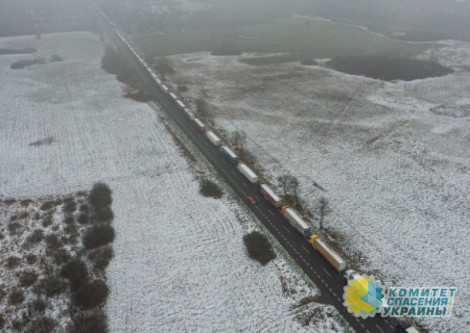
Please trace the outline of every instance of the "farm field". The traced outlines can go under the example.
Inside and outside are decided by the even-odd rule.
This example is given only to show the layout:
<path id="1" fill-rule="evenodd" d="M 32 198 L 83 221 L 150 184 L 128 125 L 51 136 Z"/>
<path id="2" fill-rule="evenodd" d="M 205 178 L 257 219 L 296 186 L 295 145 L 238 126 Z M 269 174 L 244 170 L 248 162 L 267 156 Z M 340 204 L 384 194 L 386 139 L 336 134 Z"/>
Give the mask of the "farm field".
<path id="1" fill-rule="evenodd" d="M 425 318 L 417 320 L 431 332 L 465 332 L 470 319 L 467 308 L 470 304 L 469 285 L 470 253 L 465 245 L 469 236 L 470 207 L 468 194 L 470 190 L 469 148 L 470 136 L 470 81 L 469 44 L 455 41 L 441 41 L 445 47 L 431 49 L 419 55 L 420 59 L 434 59 L 456 72 L 442 77 L 418 80 L 388 82 L 340 73 L 322 66 L 303 66 L 293 63 L 256 67 L 239 62 L 251 56 L 215 56 L 205 52 L 168 56 L 177 74 L 170 75 L 174 88 L 184 84 L 189 90 L 182 94 L 186 103 L 196 110 L 196 100 L 202 98 L 208 103 L 207 116 L 227 138 L 235 129 L 247 133 L 246 149 L 255 157 L 257 167 L 271 183 L 276 184 L 276 177 L 288 172 L 300 180 L 300 194 L 306 207 L 315 212 L 321 197 L 327 198 L 331 211 L 325 218 L 326 229 L 361 272 L 375 274 L 389 286 L 456 286 L 459 291 L 452 318 L 439 319 Z M 317 221 L 311 221 L 314 228 L 318 230 Z"/>
<path id="2" fill-rule="evenodd" d="M 26 198 L 65 194 L 90 188 L 97 180 L 107 183 L 113 191 L 114 227 L 117 233 L 113 244 L 114 256 L 107 270 L 107 277 L 110 293 L 106 308 L 111 332 L 212 331 L 306 332 L 315 327 L 316 332 L 349 332 L 334 308 L 313 302 L 318 290 L 310 285 L 276 247 L 277 258 L 264 267 L 247 257 L 242 239 L 243 235 L 252 230 L 262 230 L 255 221 L 211 174 L 205 163 L 187 161 L 168 130 L 171 126 L 156 106 L 137 102 L 121 97 L 123 86 L 99 67 L 105 49 L 99 37 L 88 33 L 67 33 L 63 34 L 44 34 L 41 39 L 27 36 L 0 39 L 0 48 L 20 49 L 31 46 L 39 51 L 33 55 L 0 55 L 0 101 L 0 144 L 2 155 L 0 166 L 0 198 Z M 201 177 L 212 178 L 226 194 L 218 200 L 199 195 L 199 181 Z M 49 59 L 54 54 L 62 57 L 62 61 L 38 63 L 16 70 L 10 68 L 11 63 L 38 57 Z"/>
<path id="3" fill-rule="evenodd" d="M 280 58 L 278 62 L 284 62 L 306 58 L 331 58 L 337 56 L 354 56 L 372 54 L 384 54 L 402 56 L 412 55 L 433 47 L 436 44 L 428 43 L 408 43 L 391 39 L 381 35 L 370 32 L 360 27 L 305 17 L 293 17 L 240 27 L 209 29 L 203 29 L 171 34 L 158 34 L 136 37 L 134 39 L 138 46 L 149 56 L 161 56 L 206 51 L 210 51 L 223 54 L 258 53 L 290 53 L 288 57 Z M 259 61 L 254 64 L 265 64 Z"/>

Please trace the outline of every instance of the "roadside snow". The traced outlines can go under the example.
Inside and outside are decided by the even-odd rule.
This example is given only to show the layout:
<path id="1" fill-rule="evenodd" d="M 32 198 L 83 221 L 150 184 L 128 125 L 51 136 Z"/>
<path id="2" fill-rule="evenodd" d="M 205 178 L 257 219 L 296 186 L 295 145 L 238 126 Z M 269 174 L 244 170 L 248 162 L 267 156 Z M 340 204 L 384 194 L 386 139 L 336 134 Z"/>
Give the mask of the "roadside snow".
<path id="1" fill-rule="evenodd" d="M 381 276 L 387 285 L 414 286 L 457 286 L 459 290 L 452 319 L 422 319 L 431 332 L 463 332 L 467 330 L 470 314 L 466 309 L 470 304 L 469 286 L 470 250 L 465 245 L 469 238 L 470 204 L 469 198 L 470 188 L 470 99 L 470 77 L 462 65 L 468 66 L 469 46 L 462 43 L 452 52 L 454 44 L 448 43 L 448 48 L 431 53 L 442 63 L 462 67 L 456 74 L 431 79 L 391 83 L 343 74 L 320 66 L 304 67 L 294 64 L 254 67 L 239 62 L 236 56 L 217 57 L 204 53 L 171 56 L 177 73 L 172 78 L 173 82 L 185 83 L 190 89 L 185 96 L 186 102 L 193 105 L 197 98 L 205 98 L 210 106 L 210 114 L 217 127 L 225 131 L 244 130 L 248 136 L 247 149 L 256 157 L 258 166 L 273 184 L 279 174 L 291 173 L 301 181 L 301 196 L 312 210 L 316 209 L 321 195 L 329 200 L 332 211 L 326 218 L 326 226 L 337 235 L 342 248 L 359 261 L 361 270 Z M 325 191 L 316 187 L 317 182 Z"/>
<path id="2" fill-rule="evenodd" d="M 115 78 L 100 69 L 103 46 L 99 37 L 88 33 L 45 34 L 38 41 L 32 36 L 0 38 L 0 47 L 20 48 L 32 45 L 40 51 L 36 54 L 0 56 L 1 103 L 0 112 L 0 137 L 2 156 L 0 167 L 0 194 L 17 198 L 68 193 L 89 188 L 96 181 L 105 181 L 113 191 L 114 226 L 117 234 L 113 247 L 116 254 L 107 271 L 111 293 L 107 306 L 111 332 L 212 331 L 307 332 L 295 318 L 305 310 L 292 308 L 299 300 L 317 293 L 278 251 L 278 259 L 263 267 L 247 258 L 242 240 L 243 233 L 258 227 L 251 216 L 246 214 L 236 201 L 225 195 L 221 201 L 200 196 L 198 181 L 152 107 L 120 97 L 122 88 Z M 345 331 L 339 319 L 334 316 L 335 310 L 312 302 L 310 308 L 320 309 L 315 326 L 317 332 Z M 43 56 L 47 58 L 56 53 L 65 61 L 37 65 L 21 70 L 10 70 L 11 62 Z M 281 281 L 286 281 L 289 292 L 284 291 Z"/>

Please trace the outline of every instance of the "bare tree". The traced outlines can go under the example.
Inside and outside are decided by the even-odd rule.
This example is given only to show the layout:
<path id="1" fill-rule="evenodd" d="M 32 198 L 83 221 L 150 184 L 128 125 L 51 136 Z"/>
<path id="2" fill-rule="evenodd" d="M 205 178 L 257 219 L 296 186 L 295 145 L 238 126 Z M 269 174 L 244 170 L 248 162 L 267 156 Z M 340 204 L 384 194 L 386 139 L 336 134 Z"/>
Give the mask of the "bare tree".
<path id="1" fill-rule="evenodd" d="M 277 180 L 279 184 L 283 189 L 284 195 L 285 197 L 287 194 L 288 182 L 289 176 L 288 174 L 284 174 L 282 175 L 277 177 Z"/>
<path id="2" fill-rule="evenodd" d="M 287 187 L 288 191 L 294 194 L 295 202 L 296 204 L 298 201 L 298 192 L 299 182 L 297 178 L 293 176 L 289 176 L 288 179 Z"/>
<path id="3" fill-rule="evenodd" d="M 235 131 L 231 133 L 231 142 L 233 146 L 237 149 L 241 151 L 243 151 L 244 144 L 246 143 L 246 133 L 242 131 L 238 130 Z"/>
<path id="4" fill-rule="evenodd" d="M 196 105 L 197 113 L 202 116 L 206 116 L 207 114 L 207 105 L 206 101 L 202 98 L 198 98 L 196 101 Z"/>
<path id="5" fill-rule="evenodd" d="M 328 200 L 324 197 L 320 197 L 320 198 L 318 201 L 318 207 L 319 217 L 320 229 L 324 229 L 323 228 L 324 217 L 330 212 L 329 204 Z"/>

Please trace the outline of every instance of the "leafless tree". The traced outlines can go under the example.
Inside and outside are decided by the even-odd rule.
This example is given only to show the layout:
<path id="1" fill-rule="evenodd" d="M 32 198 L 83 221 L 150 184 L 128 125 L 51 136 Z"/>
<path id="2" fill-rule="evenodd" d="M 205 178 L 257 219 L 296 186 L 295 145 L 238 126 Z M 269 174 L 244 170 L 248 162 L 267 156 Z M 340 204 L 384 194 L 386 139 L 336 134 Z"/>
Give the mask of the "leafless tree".
<path id="1" fill-rule="evenodd" d="M 202 116 L 206 116 L 208 110 L 206 101 L 202 98 L 198 98 L 196 101 L 196 105 L 197 113 Z"/>
<path id="2" fill-rule="evenodd" d="M 231 142 L 233 146 L 237 149 L 241 151 L 243 151 L 244 144 L 246 143 L 246 133 L 242 131 L 238 130 L 235 131 L 231 133 Z"/>
<path id="3" fill-rule="evenodd" d="M 287 186 L 287 188 L 289 192 L 294 194 L 295 202 L 296 204 L 298 201 L 298 192 L 299 182 L 297 178 L 293 176 L 289 176 Z"/>
<path id="4" fill-rule="evenodd" d="M 330 212 L 329 204 L 328 200 L 324 197 L 320 197 L 318 201 L 318 207 L 319 219 L 320 229 L 324 229 L 323 228 L 324 217 Z"/>

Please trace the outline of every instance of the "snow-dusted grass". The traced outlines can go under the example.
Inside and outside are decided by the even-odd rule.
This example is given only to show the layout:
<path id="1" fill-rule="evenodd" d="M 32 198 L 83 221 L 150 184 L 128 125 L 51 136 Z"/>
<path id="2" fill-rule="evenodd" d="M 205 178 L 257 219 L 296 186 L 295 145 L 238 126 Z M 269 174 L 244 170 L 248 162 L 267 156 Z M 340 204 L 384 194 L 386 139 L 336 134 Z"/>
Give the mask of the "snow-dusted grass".
<path id="1" fill-rule="evenodd" d="M 105 181 L 113 191 L 114 226 L 117 234 L 113 245 L 115 256 L 106 272 L 111 293 L 107 305 L 110 332 L 242 331 L 287 332 L 310 331 L 301 326 L 298 316 L 315 310 L 311 323 L 317 332 L 346 331 L 333 308 L 314 303 L 294 308 L 303 298 L 315 296 L 317 292 L 277 249 L 278 258 L 264 267 L 248 258 L 242 240 L 244 234 L 254 229 L 262 229 L 228 193 L 226 187 L 223 199 L 205 198 L 199 194 L 199 174 L 210 177 L 207 167 L 199 163 L 197 167 L 188 163 L 152 107 L 120 97 L 122 88 L 115 78 L 99 69 L 104 49 L 99 37 L 86 33 L 42 35 L 40 41 L 31 36 L 0 39 L 0 47 L 35 46 L 39 52 L 33 56 L 60 55 L 65 61 L 34 66 L 21 70 L 10 70 L 10 62 L 26 59 L 25 55 L 0 56 L 0 79 L 2 83 L 0 118 L 0 141 L 2 149 L 2 162 L 0 166 L 0 194 L 4 196 L 24 197 L 61 194 L 88 188 L 96 181 Z M 223 189 L 223 184 L 212 178 Z"/>
<path id="2" fill-rule="evenodd" d="M 427 52 L 423 57 L 436 60 L 457 70 L 455 74 L 439 78 L 390 83 L 342 74 L 322 67 L 304 67 L 293 64 L 254 67 L 239 62 L 240 56 L 216 57 L 203 52 L 170 57 L 178 73 L 171 78 L 175 82 L 184 82 L 190 88 L 183 98 L 190 104 L 202 96 L 211 104 L 211 114 L 217 127 L 224 131 L 244 130 L 248 136 L 247 149 L 257 158 L 258 166 L 274 184 L 277 176 L 286 172 L 298 177 L 301 183 L 301 195 L 310 209 L 315 210 L 322 195 L 329 200 L 332 211 L 324 222 L 329 229 L 342 236 L 341 247 L 351 254 L 362 270 L 379 275 L 387 285 L 420 286 L 458 286 L 459 292 L 454 309 L 454 317 L 447 319 L 422 319 L 431 332 L 464 332 L 470 319 L 467 308 L 470 304 L 469 285 L 470 253 L 466 244 L 469 238 L 470 204 L 469 150 L 470 134 L 470 77 L 468 73 L 470 45 L 458 42 L 447 42 L 448 47 Z M 315 182 L 325 189 L 320 191 Z"/>

